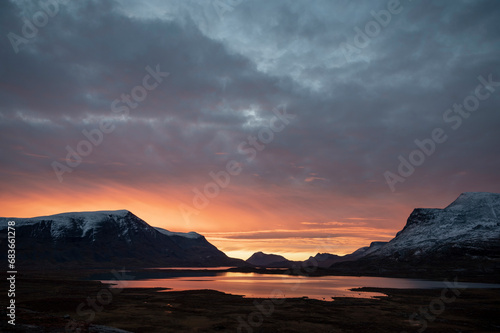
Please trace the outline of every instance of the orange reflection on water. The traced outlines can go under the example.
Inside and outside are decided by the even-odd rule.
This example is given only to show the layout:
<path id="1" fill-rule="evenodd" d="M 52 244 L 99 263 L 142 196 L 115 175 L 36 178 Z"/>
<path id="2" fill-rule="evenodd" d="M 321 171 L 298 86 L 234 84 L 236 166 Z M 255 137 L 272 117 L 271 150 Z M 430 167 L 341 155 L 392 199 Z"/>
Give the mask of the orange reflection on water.
<path id="1" fill-rule="evenodd" d="M 323 300 L 330 300 L 334 297 L 344 297 L 371 298 L 377 296 L 385 296 L 381 293 L 365 292 L 353 292 L 348 289 L 359 286 L 355 283 L 346 283 L 342 278 L 335 280 L 330 277 L 312 277 L 251 273 L 229 272 L 222 272 L 214 276 L 179 277 L 160 279 L 137 280 L 131 281 L 124 281 L 122 285 L 128 288 L 163 288 L 174 291 L 208 289 L 221 291 L 227 293 L 249 297 L 265 298 L 276 297 L 298 298 L 305 297 Z M 104 283 L 116 283 L 116 281 L 101 281 Z"/>

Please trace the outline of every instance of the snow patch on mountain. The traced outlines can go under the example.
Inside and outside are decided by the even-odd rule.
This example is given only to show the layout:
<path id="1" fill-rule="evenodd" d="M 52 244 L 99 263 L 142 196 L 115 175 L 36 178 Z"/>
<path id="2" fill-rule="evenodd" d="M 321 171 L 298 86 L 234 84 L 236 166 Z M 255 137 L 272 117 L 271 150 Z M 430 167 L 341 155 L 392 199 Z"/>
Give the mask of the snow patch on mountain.
<path id="1" fill-rule="evenodd" d="M 351 257 L 355 259 L 361 258 L 361 257 L 370 255 L 371 254 L 377 251 L 388 243 L 388 242 L 377 241 L 370 243 L 370 246 L 364 247 L 363 247 L 348 255 L 345 257 Z"/>
<path id="2" fill-rule="evenodd" d="M 485 243 L 500 239 L 500 194 L 481 192 L 467 192 L 462 194 L 452 203 L 443 209 L 431 208 L 418 208 L 413 211 L 408 219 L 405 227 L 387 244 L 371 254 L 378 256 L 394 256 L 394 254 L 405 256 L 411 255 L 416 256 L 423 255 L 430 252 L 439 252 L 446 248 L 467 249 L 479 248 Z"/>
<path id="3" fill-rule="evenodd" d="M 138 267 L 223 266 L 229 266 L 245 263 L 241 260 L 229 258 L 221 251 L 211 244 L 201 235 L 194 232 L 186 233 L 177 233 L 156 229 L 132 213 L 126 210 L 119 211 L 108 211 L 65 213 L 31 218 L 0 218 L 0 231 L 8 227 L 8 221 L 15 221 L 16 235 L 21 239 L 28 239 L 30 242 L 18 242 L 16 248 L 19 254 L 19 267 L 43 268 L 47 266 L 60 267 L 107 267 L 121 267 L 125 266 Z M 5 251 L 3 257 L 7 260 Z"/>
<path id="4" fill-rule="evenodd" d="M 40 231 L 42 232 L 48 229 L 51 237 L 55 239 L 64 238 L 70 234 L 74 237 L 93 237 L 94 233 L 107 223 L 112 223 L 116 228 L 117 235 L 129 240 L 129 233 L 141 227 L 147 228 L 151 227 L 139 219 L 130 220 L 126 218 L 129 214 L 134 215 L 127 210 L 118 210 L 114 211 L 98 211 L 78 212 L 62 213 L 53 215 L 30 218 L 0 218 L 0 230 L 7 228 L 7 221 L 15 221 L 17 227 L 38 225 Z M 155 230 L 167 236 L 178 236 L 191 239 L 197 239 L 203 236 L 195 232 L 181 233 L 183 232 L 172 232 L 162 228 L 154 227 Z"/>
<path id="5" fill-rule="evenodd" d="M 0 218 L 0 230 L 7 227 L 7 222 L 12 220 L 16 222 L 16 227 L 31 226 L 37 225 L 38 229 L 42 233 L 48 229 L 51 237 L 55 239 L 63 238 L 69 235 L 73 237 L 93 237 L 93 234 L 106 223 L 112 223 L 116 225 L 120 236 L 125 236 L 129 233 L 131 229 L 136 229 L 141 225 L 139 218 L 136 223 L 132 223 L 126 218 L 128 214 L 133 214 L 126 210 L 117 210 L 115 211 L 101 211 L 79 212 L 62 213 L 53 215 L 30 218 Z M 144 221 L 142 227 L 148 226 Z"/>
<path id="6" fill-rule="evenodd" d="M 172 232 L 162 228 L 157 227 L 153 227 L 159 232 L 168 236 L 178 236 L 187 238 L 192 239 L 196 239 L 202 237 L 204 237 L 203 236 L 193 231 L 185 233 L 179 232 Z"/>

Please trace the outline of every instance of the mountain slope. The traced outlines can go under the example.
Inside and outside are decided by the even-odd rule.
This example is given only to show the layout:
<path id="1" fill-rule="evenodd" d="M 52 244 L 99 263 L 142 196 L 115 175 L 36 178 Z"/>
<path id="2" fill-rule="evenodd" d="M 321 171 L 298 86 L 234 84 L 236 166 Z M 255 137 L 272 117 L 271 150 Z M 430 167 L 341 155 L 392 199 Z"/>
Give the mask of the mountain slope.
<path id="1" fill-rule="evenodd" d="M 288 268 L 304 266 L 316 266 L 322 268 L 327 268 L 336 263 L 348 261 L 354 261 L 374 252 L 384 246 L 388 242 L 372 242 L 370 246 L 361 248 L 350 254 L 342 256 L 326 253 L 318 253 L 314 256 L 311 256 L 304 261 L 295 261 L 289 260 L 280 255 L 272 254 L 268 254 L 261 252 L 255 252 L 251 257 L 246 260 L 246 262 L 258 267 L 275 268 Z"/>
<path id="2" fill-rule="evenodd" d="M 376 251 L 386 244 L 388 242 L 372 242 L 369 246 L 360 248 L 352 253 L 342 256 L 334 255 L 326 253 L 319 253 L 312 257 L 312 256 L 307 260 L 314 262 L 316 262 L 318 267 L 325 268 L 329 267 L 334 264 L 337 263 L 350 261 L 354 261 L 364 257 Z"/>
<path id="3" fill-rule="evenodd" d="M 374 256 L 391 258 L 395 260 L 410 260 L 418 258 L 445 258 L 450 255 L 455 256 L 473 255 L 478 256 L 486 256 L 497 255 L 500 243 L 500 194 L 477 192 L 462 193 L 452 204 L 443 209 L 428 209 L 418 208 L 414 210 L 408 218 L 406 226 L 387 244 L 370 255 Z"/>
<path id="4" fill-rule="evenodd" d="M 68 267 L 97 267 L 124 266 L 128 267 L 195 266 L 225 266 L 239 264 L 241 260 L 229 258 L 206 240 L 203 236 L 195 233 L 171 233 L 163 229 L 159 230 L 154 228 L 130 212 L 125 210 L 113 211 L 83 212 L 68 213 L 32 218 L 0 218 L 0 231 L 2 235 L 6 235 L 7 221 L 16 221 L 16 258 L 18 267 L 35 268 L 51 266 Z M 7 253 L 6 249 L 1 254 Z"/>
<path id="5" fill-rule="evenodd" d="M 256 266 L 263 267 L 288 267 L 291 265 L 291 261 L 287 260 L 284 256 L 273 254 L 268 254 L 261 252 L 255 252 L 251 257 L 246 260 L 246 262 Z"/>
<path id="6" fill-rule="evenodd" d="M 314 256 L 310 256 L 306 261 L 310 263 L 314 266 L 321 267 L 328 267 L 334 263 L 338 262 L 342 257 L 340 256 L 327 253 L 318 253 Z"/>
<path id="7" fill-rule="evenodd" d="M 405 226 L 391 241 L 359 259 L 355 261 L 334 264 L 329 268 L 336 273 L 367 274 L 387 274 L 387 272 L 407 273 L 413 275 L 418 272 L 421 276 L 436 273 L 454 272 L 472 275 L 487 274 L 495 274 L 500 275 L 500 194 L 481 192 L 467 192 L 462 194 L 452 203 L 443 209 L 431 208 L 416 208 L 410 215 Z"/>

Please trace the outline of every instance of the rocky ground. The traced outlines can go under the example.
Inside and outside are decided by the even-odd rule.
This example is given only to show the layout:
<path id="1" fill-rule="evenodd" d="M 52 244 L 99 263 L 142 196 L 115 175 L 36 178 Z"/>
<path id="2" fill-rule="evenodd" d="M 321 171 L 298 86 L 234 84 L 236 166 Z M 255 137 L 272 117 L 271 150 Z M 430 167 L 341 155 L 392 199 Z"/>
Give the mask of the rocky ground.
<path id="1" fill-rule="evenodd" d="M 346 298 L 324 301 L 305 299 L 254 299 L 208 290 L 173 292 L 157 289 L 117 289 L 112 292 L 107 286 L 97 282 L 80 280 L 81 275 L 66 272 L 55 274 L 19 274 L 16 283 L 16 326 L 7 324 L 8 317 L 2 304 L 0 327 L 0 332 L 97 332 L 104 333 L 137 332 L 339 332 L 500 332 L 500 290 L 408 290 L 363 288 L 358 292 L 369 291 L 382 292 L 388 296 L 372 299 Z M 3 291 L 7 288 L 5 276 L 1 276 Z"/>

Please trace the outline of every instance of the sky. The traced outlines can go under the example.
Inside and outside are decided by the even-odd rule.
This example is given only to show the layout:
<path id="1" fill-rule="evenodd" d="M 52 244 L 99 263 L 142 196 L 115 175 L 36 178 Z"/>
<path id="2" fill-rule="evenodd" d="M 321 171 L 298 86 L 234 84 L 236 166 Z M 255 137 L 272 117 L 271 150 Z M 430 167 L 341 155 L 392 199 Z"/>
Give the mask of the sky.
<path id="1" fill-rule="evenodd" d="M 127 209 L 152 225 L 178 232 L 197 231 L 230 256 L 246 259 L 255 251 L 280 254 L 290 259 L 304 259 L 319 252 L 347 254 L 374 241 L 389 241 L 403 228 L 412 209 L 419 207 L 445 207 L 464 191 L 500 192 L 500 3 L 496 1 L 386 1 L 182 0 L 159 1 L 110 0 L 90 1 L 0 1 L 0 217 L 31 217 L 65 212 Z"/>

